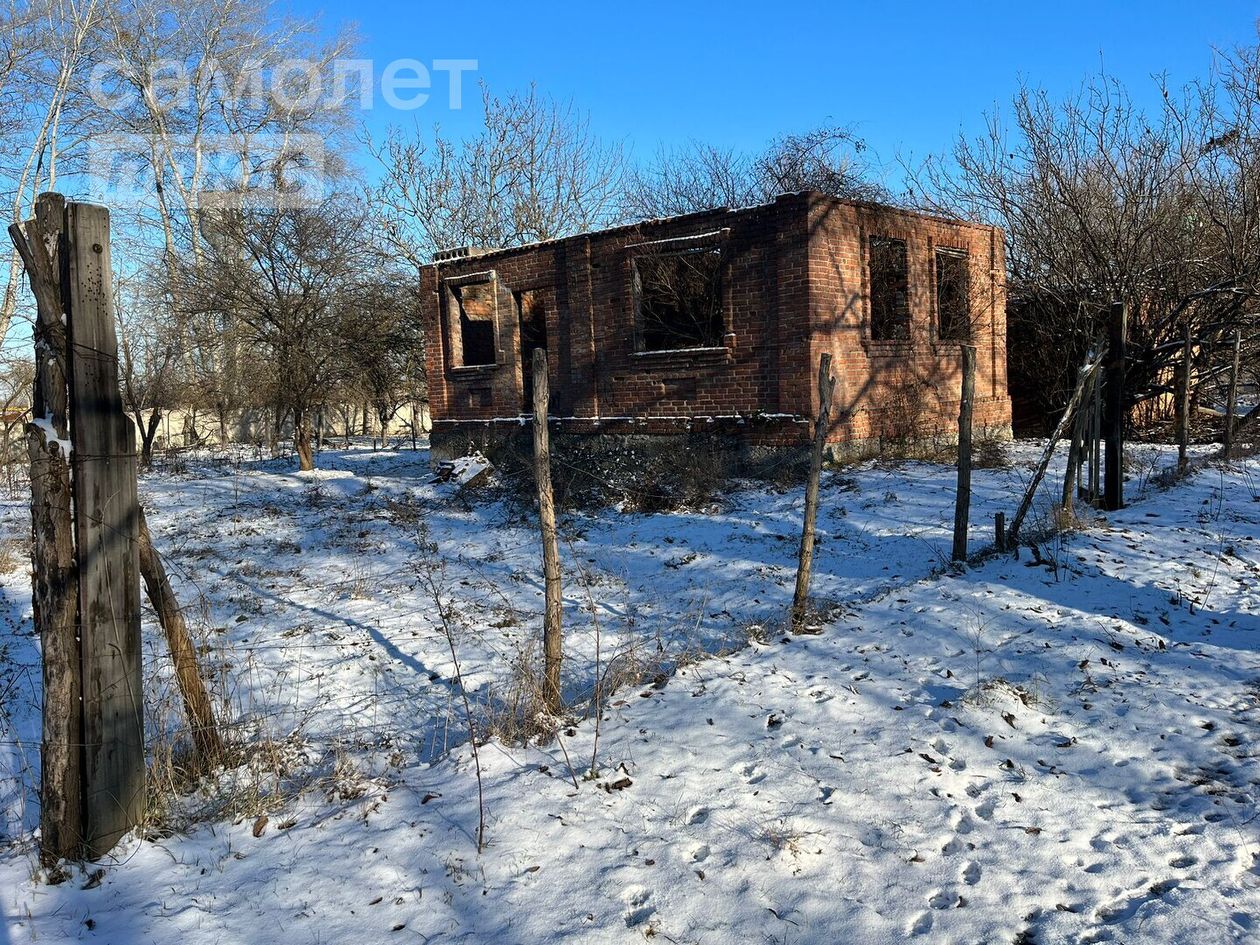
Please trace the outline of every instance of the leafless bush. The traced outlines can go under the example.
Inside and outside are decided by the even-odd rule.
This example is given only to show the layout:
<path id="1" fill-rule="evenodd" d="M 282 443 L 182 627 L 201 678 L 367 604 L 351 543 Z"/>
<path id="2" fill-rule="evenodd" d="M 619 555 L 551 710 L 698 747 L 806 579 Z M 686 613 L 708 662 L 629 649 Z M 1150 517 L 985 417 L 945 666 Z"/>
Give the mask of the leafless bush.
<path id="1" fill-rule="evenodd" d="M 1031 406 L 1030 415 L 1051 416 L 1062 410 L 1074 385 L 1075 369 L 1104 325 L 1112 301 L 1127 304 L 1132 359 L 1127 383 L 1130 402 L 1135 405 L 1167 393 L 1184 328 L 1189 325 L 1202 354 L 1241 328 L 1248 351 L 1260 344 L 1256 314 L 1260 288 L 1260 192 L 1255 187 L 1260 155 L 1260 45 L 1221 55 L 1211 76 L 1180 90 L 1161 84 L 1161 103 L 1152 111 L 1139 107 L 1121 84 L 1105 74 L 1089 78 L 1078 93 L 1057 101 L 1042 89 L 1021 86 L 1012 103 L 1009 122 L 993 116 L 982 135 L 960 139 L 948 158 L 931 161 L 919 173 L 914 195 L 928 208 L 1001 225 L 1007 240 L 1011 395 Z M 1201 357 L 1195 367 L 1196 389 L 1217 377 L 1224 365 Z"/>

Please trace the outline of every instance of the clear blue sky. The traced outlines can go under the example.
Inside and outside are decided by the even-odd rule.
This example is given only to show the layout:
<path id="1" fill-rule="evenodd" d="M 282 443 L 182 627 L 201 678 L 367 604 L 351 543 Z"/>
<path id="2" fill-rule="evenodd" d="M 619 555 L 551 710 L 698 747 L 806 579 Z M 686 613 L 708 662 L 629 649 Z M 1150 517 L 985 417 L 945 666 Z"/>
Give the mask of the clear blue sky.
<path id="1" fill-rule="evenodd" d="M 1058 93 L 1068 93 L 1101 64 L 1143 98 L 1153 99 L 1151 76 L 1164 72 L 1178 84 L 1206 72 L 1214 49 L 1255 41 L 1260 0 L 1023 3 L 923 2 L 892 3 L 710 2 L 435 2 L 392 0 L 287 0 L 298 15 L 321 15 L 326 27 L 346 19 L 359 23 L 365 54 L 380 66 L 394 58 L 478 60 L 478 77 L 503 92 L 535 81 L 542 90 L 587 109 L 598 132 L 626 142 L 638 156 L 692 137 L 732 146 L 756 147 L 775 134 L 807 128 L 827 120 L 852 125 L 886 163 L 905 153 L 918 156 L 946 147 L 960 129 L 975 129 L 985 111 L 1007 102 L 1021 77 Z M 441 93 L 422 108 L 399 116 L 378 104 L 368 119 L 375 131 L 391 121 L 438 123 L 458 132 L 476 118 L 476 96 L 469 96 L 463 115 L 450 112 Z M 445 76 L 434 75 L 434 93 L 444 90 Z"/>

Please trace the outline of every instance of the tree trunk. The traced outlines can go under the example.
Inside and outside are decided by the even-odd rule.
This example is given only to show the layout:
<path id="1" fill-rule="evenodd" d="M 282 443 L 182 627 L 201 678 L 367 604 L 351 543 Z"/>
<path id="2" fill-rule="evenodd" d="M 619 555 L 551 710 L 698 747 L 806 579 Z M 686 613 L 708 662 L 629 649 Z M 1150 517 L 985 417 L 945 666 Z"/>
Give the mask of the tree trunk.
<path id="1" fill-rule="evenodd" d="M 142 414 L 137 414 L 136 419 L 136 425 L 141 435 L 141 450 L 140 463 L 143 468 L 148 469 L 152 466 L 153 452 L 153 446 L 161 421 L 161 411 L 155 407 L 150 413 L 146 423 Z"/>
<path id="2" fill-rule="evenodd" d="M 219 443 L 220 447 L 224 447 L 228 445 L 231 439 L 228 428 L 226 403 L 220 402 L 216 404 L 217 417 L 219 429 Z"/>
<path id="3" fill-rule="evenodd" d="M 315 466 L 310 424 L 306 411 L 294 409 L 294 446 L 299 458 L 300 470 L 305 471 L 313 470 Z"/>
<path id="4" fill-rule="evenodd" d="M 280 434 L 283 421 L 283 415 L 280 406 L 273 406 L 271 413 L 271 420 L 269 434 L 269 452 L 273 459 L 279 456 L 279 446 Z"/>
<path id="5" fill-rule="evenodd" d="M 1226 410 L 1223 435 L 1222 457 L 1228 461 L 1232 451 L 1234 440 L 1234 429 L 1237 399 L 1238 379 L 1240 368 L 1241 333 L 1236 330 L 1233 337 L 1231 367 L 1228 384 Z"/>

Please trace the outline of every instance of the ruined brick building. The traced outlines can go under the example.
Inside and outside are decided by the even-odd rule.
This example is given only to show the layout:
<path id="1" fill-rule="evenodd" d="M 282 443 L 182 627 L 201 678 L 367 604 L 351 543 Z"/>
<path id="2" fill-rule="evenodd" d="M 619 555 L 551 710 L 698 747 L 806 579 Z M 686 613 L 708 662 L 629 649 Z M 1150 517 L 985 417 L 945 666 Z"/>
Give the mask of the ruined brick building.
<path id="1" fill-rule="evenodd" d="M 422 290 L 434 459 L 494 448 L 523 429 L 522 417 L 530 412 L 532 350 L 546 347 L 552 394 L 552 429 L 558 434 L 626 436 L 670 446 L 680 434 L 716 434 L 749 453 L 804 444 L 818 404 L 816 377 L 821 352 L 833 353 L 837 383 L 829 445 L 835 457 L 871 454 L 887 443 L 947 435 L 956 428 L 962 342 L 978 346 L 975 424 L 1009 432 L 1010 406 L 1006 382 L 1003 234 L 993 228 L 802 192 L 748 209 L 711 211 L 640 223 L 512 249 L 445 251 L 422 273 Z"/>

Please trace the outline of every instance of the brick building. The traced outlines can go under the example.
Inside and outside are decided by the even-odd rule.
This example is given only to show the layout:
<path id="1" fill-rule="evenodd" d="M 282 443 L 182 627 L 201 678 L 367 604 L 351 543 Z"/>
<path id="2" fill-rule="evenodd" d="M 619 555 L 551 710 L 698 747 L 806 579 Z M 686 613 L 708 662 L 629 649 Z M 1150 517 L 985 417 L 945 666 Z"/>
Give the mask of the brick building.
<path id="1" fill-rule="evenodd" d="M 817 405 L 816 376 L 820 353 L 831 351 L 838 380 L 829 442 L 834 457 L 871 454 L 887 443 L 941 435 L 956 429 L 962 341 L 978 346 L 975 424 L 1009 432 L 1010 404 L 1006 386 L 1004 248 L 1000 230 L 812 193 L 797 193 L 754 208 L 711 211 L 640 223 L 513 249 L 448 251 L 422 272 L 422 292 L 434 459 L 450 458 L 476 448 L 490 451 L 520 431 L 529 408 L 532 350 L 546 347 L 552 393 L 553 430 L 560 435 L 599 433 L 671 445 L 678 434 L 715 434 L 748 451 L 796 446 L 806 442 Z"/>

